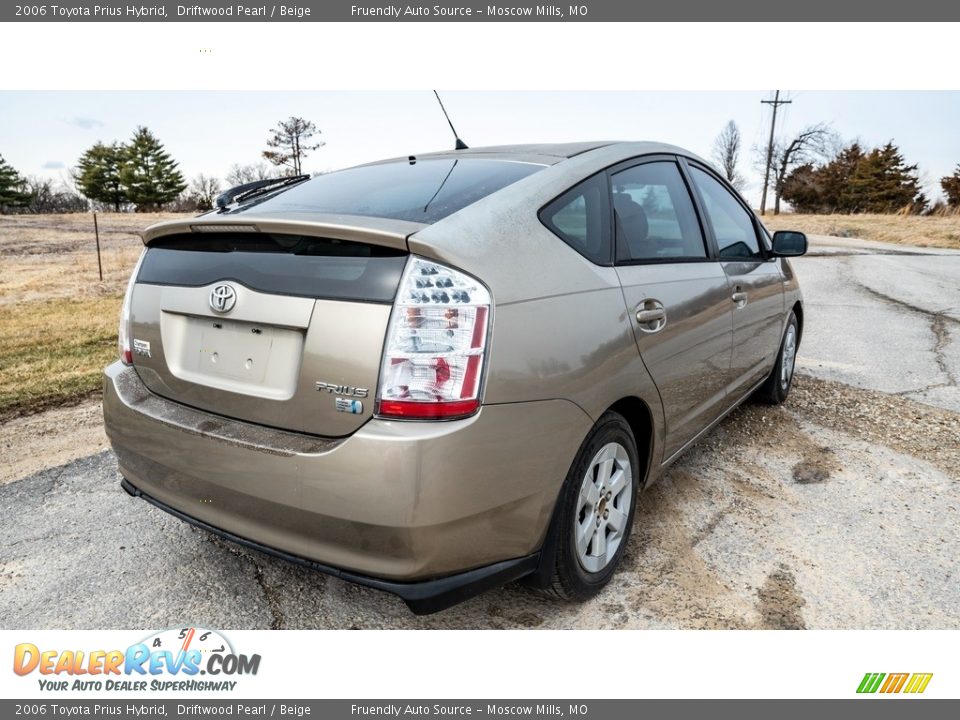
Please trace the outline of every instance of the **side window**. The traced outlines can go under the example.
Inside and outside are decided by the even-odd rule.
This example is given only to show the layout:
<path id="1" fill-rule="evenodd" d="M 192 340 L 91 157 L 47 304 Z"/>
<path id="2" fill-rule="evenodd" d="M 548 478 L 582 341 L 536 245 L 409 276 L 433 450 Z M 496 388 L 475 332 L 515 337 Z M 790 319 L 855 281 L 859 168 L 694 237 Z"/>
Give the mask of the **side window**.
<path id="1" fill-rule="evenodd" d="M 601 173 L 580 183 L 553 201 L 540 211 L 540 219 L 553 233 L 579 253 L 596 264 L 609 265 L 611 260 L 608 189 L 605 175 Z"/>
<path id="2" fill-rule="evenodd" d="M 695 166 L 691 166 L 691 173 L 694 181 L 701 194 L 708 218 L 717 241 L 720 259 L 742 258 L 747 259 L 758 259 L 762 257 L 752 216 L 724 186 L 708 173 Z"/>
<path id="3" fill-rule="evenodd" d="M 612 175 L 612 198 L 616 221 L 615 225 L 617 262 L 702 259 L 707 257 L 704 240 L 689 193 L 676 164 L 668 161 L 641 164 Z"/>

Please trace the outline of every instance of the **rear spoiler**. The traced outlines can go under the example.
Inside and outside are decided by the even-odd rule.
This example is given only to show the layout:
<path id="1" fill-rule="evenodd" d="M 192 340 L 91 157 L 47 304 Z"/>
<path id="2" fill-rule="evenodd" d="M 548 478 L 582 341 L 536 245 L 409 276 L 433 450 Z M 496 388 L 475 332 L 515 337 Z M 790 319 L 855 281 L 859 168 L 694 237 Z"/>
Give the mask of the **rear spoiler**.
<path id="1" fill-rule="evenodd" d="M 171 235 L 196 234 L 213 232 L 289 234 L 328 238 L 371 244 L 409 251 L 407 237 L 428 226 L 423 224 L 393 219 L 357 216 L 313 214 L 286 214 L 282 216 L 252 215 L 245 214 L 227 219 L 221 215 L 193 217 L 160 222 L 149 227 L 141 234 L 146 247 L 159 238 Z"/>

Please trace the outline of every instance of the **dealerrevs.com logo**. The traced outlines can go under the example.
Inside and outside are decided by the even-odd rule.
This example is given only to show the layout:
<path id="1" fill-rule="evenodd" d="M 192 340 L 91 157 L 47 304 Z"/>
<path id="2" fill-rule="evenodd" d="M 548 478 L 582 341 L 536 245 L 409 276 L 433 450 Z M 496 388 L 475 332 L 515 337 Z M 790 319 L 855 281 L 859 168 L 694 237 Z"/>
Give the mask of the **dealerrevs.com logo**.
<path id="1" fill-rule="evenodd" d="M 17 675 L 26 677 L 37 673 L 40 691 L 231 691 L 237 687 L 237 677 L 257 675 L 262 656 L 236 653 L 230 642 L 219 632 L 202 628 L 190 627 L 166 630 L 149 636 L 123 650 L 46 649 L 28 642 L 15 645 L 13 670 Z"/>
<path id="2" fill-rule="evenodd" d="M 932 673 L 868 673 L 864 675 L 856 691 L 859 694 L 871 694 L 875 693 L 886 694 L 923 694 L 933 676 Z"/>

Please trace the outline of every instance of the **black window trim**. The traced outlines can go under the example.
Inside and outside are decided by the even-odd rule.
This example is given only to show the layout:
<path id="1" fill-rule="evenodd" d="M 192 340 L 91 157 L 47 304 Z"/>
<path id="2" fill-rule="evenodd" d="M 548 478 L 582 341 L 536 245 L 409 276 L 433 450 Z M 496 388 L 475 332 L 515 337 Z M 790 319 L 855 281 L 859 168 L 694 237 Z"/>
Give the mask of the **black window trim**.
<path id="1" fill-rule="evenodd" d="M 711 244 L 718 260 L 722 262 L 764 262 L 775 260 L 766 244 L 761 237 L 760 222 L 753 210 L 736 189 L 725 179 L 706 164 L 690 158 L 680 157 L 681 172 L 688 178 L 688 187 L 691 189 L 695 204 L 702 215 L 704 226 L 708 228 Z M 721 184 L 743 208 L 751 219 L 757 244 L 761 255 L 760 259 L 734 258 L 722 258 L 719 254 L 719 246 L 711 225 L 706 221 L 707 215 L 703 198 L 690 172 L 690 168 L 696 168 L 712 177 Z"/>
<path id="2" fill-rule="evenodd" d="M 777 260 L 761 237 L 762 224 L 754 211 L 735 188 L 708 165 L 698 159 L 685 155 L 660 152 L 624 159 L 579 179 L 544 203 L 537 211 L 537 216 L 542 225 L 568 247 L 593 265 L 604 267 L 709 262 L 732 262 L 738 260 L 720 258 L 718 245 L 712 227 L 708 221 L 704 203 L 690 172 L 690 167 L 695 167 L 711 175 L 727 189 L 751 217 L 763 261 Z M 616 262 L 616 225 L 612 200 L 612 174 L 646 163 L 672 161 L 677 165 L 692 202 L 706 247 L 707 258 L 695 258 L 640 259 Z M 558 199 L 578 186 L 600 174 L 605 174 L 608 188 L 608 211 L 607 230 L 609 239 L 608 260 L 604 263 L 597 263 L 561 238 L 542 218 L 543 211 Z"/>
<path id="3" fill-rule="evenodd" d="M 705 218 L 693 194 L 690 180 L 684 170 L 681 162 L 681 156 L 663 153 L 659 153 L 627 159 L 607 168 L 608 190 L 612 201 L 609 201 L 613 264 L 618 267 L 645 265 L 679 264 L 713 262 L 718 260 L 715 244 L 706 230 Z M 706 254 L 705 257 L 643 258 L 618 261 L 616 257 L 616 238 L 617 226 L 612 199 L 613 189 L 613 175 L 638 166 L 656 162 L 669 162 L 676 166 L 690 198 L 699 227 Z"/>

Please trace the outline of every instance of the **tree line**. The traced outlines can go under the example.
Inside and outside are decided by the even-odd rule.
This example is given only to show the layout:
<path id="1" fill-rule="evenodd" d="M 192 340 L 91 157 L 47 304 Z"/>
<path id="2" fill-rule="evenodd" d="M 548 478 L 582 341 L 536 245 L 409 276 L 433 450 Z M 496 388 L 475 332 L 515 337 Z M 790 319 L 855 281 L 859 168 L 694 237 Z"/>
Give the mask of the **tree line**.
<path id="1" fill-rule="evenodd" d="M 83 153 L 69 175 L 69 180 L 57 184 L 47 178 L 23 177 L 0 155 L 0 212 L 59 213 L 84 211 L 91 209 L 144 212 L 164 210 L 186 212 L 210 210 L 222 189 L 219 178 L 201 174 L 187 182 L 174 159 L 161 142 L 147 127 L 139 126 L 127 142 L 97 142 Z M 227 188 L 269 178 L 301 174 L 304 158 L 325 144 L 314 137 L 320 134 L 314 122 L 292 116 L 271 130 L 262 156 L 266 162 L 232 165 L 225 179 Z"/>
<path id="2" fill-rule="evenodd" d="M 804 128 L 792 136 L 776 138 L 772 146 L 770 184 L 774 200 L 773 213 L 780 213 L 782 201 L 788 202 L 794 212 L 827 214 L 880 213 L 920 214 L 925 213 L 960 212 L 960 163 L 952 174 L 939 179 L 945 200 L 932 204 L 922 190 L 917 164 L 910 164 L 892 140 L 880 147 L 866 147 L 859 141 L 844 143 L 828 125 L 819 123 Z M 738 127 L 732 119 L 715 138 L 711 155 L 714 165 L 735 188 L 742 191 L 747 182 L 738 168 L 742 152 L 742 138 Z M 767 162 L 767 148 L 755 147 L 753 151 L 755 165 L 762 170 Z"/>
<path id="3" fill-rule="evenodd" d="M 805 127 L 793 136 L 777 138 L 772 147 L 770 188 L 773 192 L 775 214 L 781 211 L 781 202 L 787 202 L 796 213 L 889 213 L 960 212 L 960 163 L 952 174 L 939 179 L 945 200 L 932 205 L 921 189 L 917 164 L 909 164 L 892 140 L 881 147 L 870 148 L 857 141 L 845 143 L 825 123 Z M 201 173 L 187 183 L 171 155 L 150 129 L 140 126 L 127 142 L 98 142 L 84 152 L 69 175 L 73 185 L 35 177 L 23 177 L 0 156 L 0 212 L 77 212 L 89 209 L 190 212 L 211 210 L 223 187 L 218 178 Z M 226 175 L 226 188 L 275 177 L 302 174 L 304 158 L 324 145 L 314 122 L 293 115 L 270 130 L 261 162 L 246 165 L 234 164 Z M 739 127 L 731 119 L 714 141 L 711 159 L 732 185 L 742 191 L 747 183 L 739 168 L 743 148 Z M 766 149 L 753 148 L 756 165 L 766 162 Z"/>

